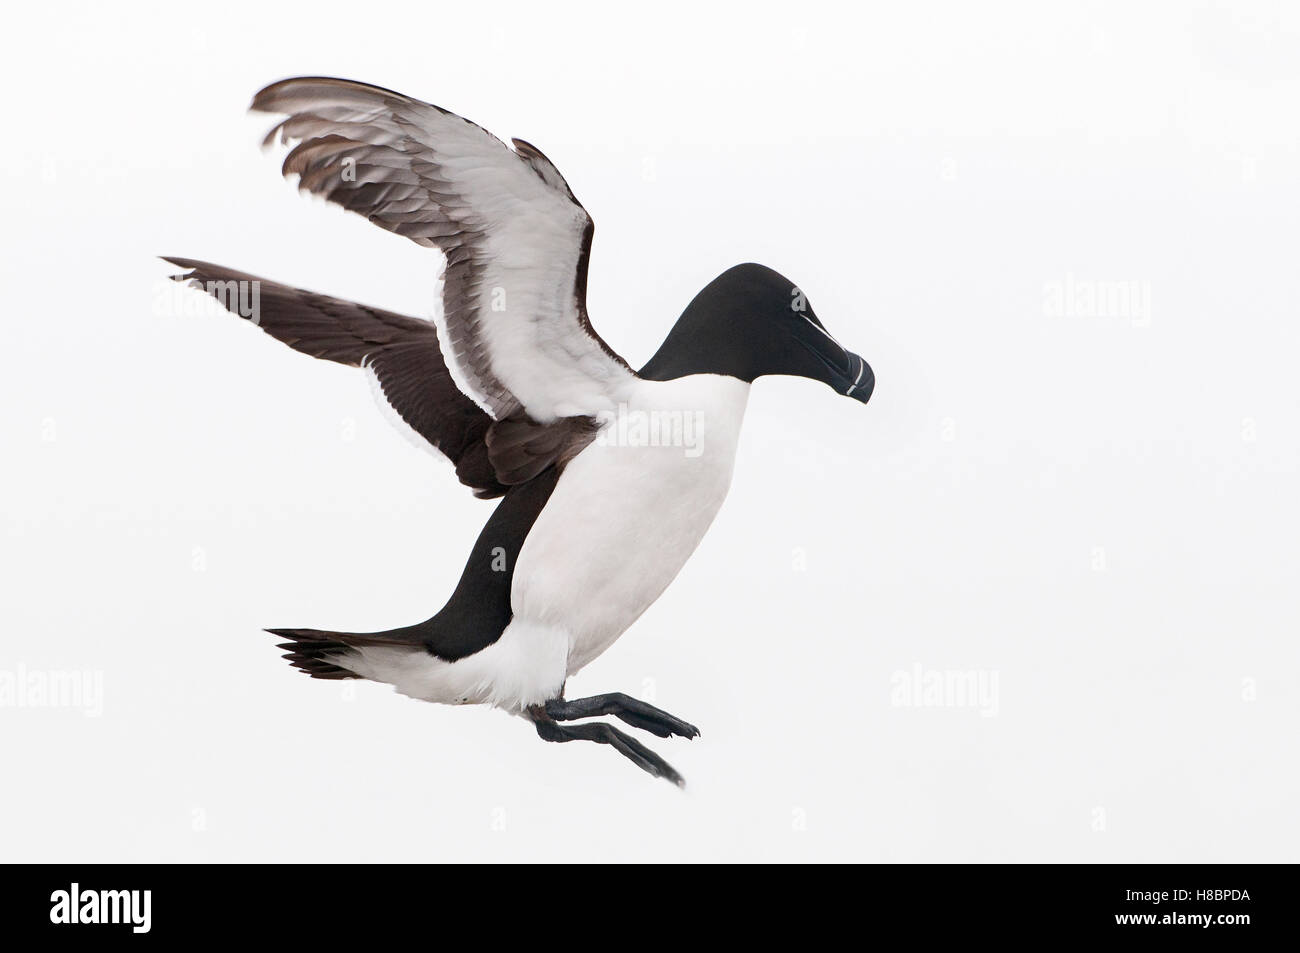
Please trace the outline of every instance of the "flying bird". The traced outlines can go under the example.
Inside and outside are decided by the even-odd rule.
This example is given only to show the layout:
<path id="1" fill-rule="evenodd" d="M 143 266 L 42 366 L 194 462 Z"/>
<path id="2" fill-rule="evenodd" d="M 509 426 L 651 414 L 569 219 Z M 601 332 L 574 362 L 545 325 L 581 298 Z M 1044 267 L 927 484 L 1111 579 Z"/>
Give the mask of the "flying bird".
<path id="1" fill-rule="evenodd" d="M 444 258 L 440 313 L 429 321 L 298 289 L 200 260 L 167 257 L 186 272 L 173 278 L 199 288 L 295 351 L 364 370 L 394 423 L 450 460 L 460 481 L 481 499 L 499 498 L 446 605 L 427 621 L 387 631 L 352 633 L 303 628 L 270 628 L 293 665 L 316 679 L 366 679 L 386 683 L 411 698 L 447 704 L 488 704 L 529 719 L 547 742 L 585 740 L 609 745 L 652 775 L 683 785 L 679 773 L 640 741 L 597 716 L 609 716 L 660 737 L 696 737 L 694 725 L 622 692 L 566 700 L 565 681 L 611 646 L 665 590 L 697 547 L 728 492 L 750 384 L 765 374 L 815 379 L 864 404 L 875 387 L 871 367 L 831 337 L 797 286 L 766 266 L 741 263 L 714 279 L 690 302 L 648 364 L 635 371 L 592 328 L 585 302 L 593 222 L 554 164 L 534 145 L 515 138 L 507 145 L 480 127 L 446 110 L 386 89 L 342 79 L 309 77 L 279 81 L 256 94 L 251 110 L 282 116 L 264 143 L 288 147 L 282 171 L 303 189 L 438 253 Z"/>

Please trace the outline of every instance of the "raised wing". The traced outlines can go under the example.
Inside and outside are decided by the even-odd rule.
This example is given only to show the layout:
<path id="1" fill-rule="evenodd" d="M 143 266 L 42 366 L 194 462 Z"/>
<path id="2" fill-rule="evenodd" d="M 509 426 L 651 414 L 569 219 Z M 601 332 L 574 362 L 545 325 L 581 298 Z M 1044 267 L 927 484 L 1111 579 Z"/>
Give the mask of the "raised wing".
<path id="1" fill-rule="evenodd" d="M 497 421 L 525 416 L 538 425 L 615 408 L 636 375 L 592 330 L 585 307 L 587 264 L 594 225 L 554 166 L 538 149 L 518 139 L 513 150 L 477 125 L 435 106 L 378 87 L 332 78 L 295 78 L 272 84 L 254 97 L 253 110 L 286 115 L 265 140 L 292 146 L 282 165 L 285 176 L 299 175 L 299 186 L 422 245 L 440 249 L 446 257 L 442 315 L 437 319 L 442 348 L 458 386 Z"/>

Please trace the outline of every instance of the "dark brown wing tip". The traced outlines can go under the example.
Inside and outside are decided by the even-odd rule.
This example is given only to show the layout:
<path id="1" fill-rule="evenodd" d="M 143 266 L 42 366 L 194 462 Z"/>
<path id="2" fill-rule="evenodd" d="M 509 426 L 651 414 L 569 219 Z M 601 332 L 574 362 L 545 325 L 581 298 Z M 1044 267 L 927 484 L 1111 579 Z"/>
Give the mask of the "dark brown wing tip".
<path id="1" fill-rule="evenodd" d="M 168 256 L 157 256 L 162 260 L 183 269 L 190 269 L 186 273 L 168 276 L 174 281 L 185 282 L 205 279 L 254 281 L 273 284 L 258 276 L 202 260 Z"/>
<path id="2" fill-rule="evenodd" d="M 350 89 L 390 97 L 409 102 L 420 102 L 410 97 L 394 90 L 372 84 L 337 77 L 321 76 L 298 76 L 284 79 L 270 84 L 257 92 L 249 106 L 249 111 L 275 113 L 285 113 L 278 101 L 281 94 L 292 91 L 295 87 L 310 85 L 327 86 Z"/>
<path id="3" fill-rule="evenodd" d="M 205 263 L 194 260 L 177 257 L 163 256 L 157 256 L 162 260 L 186 271 L 166 276 L 169 280 L 198 287 L 197 283 L 200 278 L 200 273 Z"/>
<path id="4" fill-rule="evenodd" d="M 276 101 L 280 94 L 291 89 L 295 86 L 311 83 L 315 84 L 344 82 L 331 77 L 313 76 L 299 76 L 286 78 L 267 85 L 254 94 L 253 98 L 248 108 L 252 112 L 263 112 L 276 113 L 285 111 L 276 106 Z"/>
<path id="5" fill-rule="evenodd" d="M 160 260 L 164 261 L 179 268 L 188 269 L 188 273 L 181 275 L 174 275 L 168 276 L 173 280 L 181 281 L 186 280 L 194 276 L 195 272 L 202 269 L 206 263 L 198 260 L 169 256 L 158 256 Z"/>
<path id="6" fill-rule="evenodd" d="M 550 161 L 538 148 L 527 141 L 519 138 L 512 138 L 511 141 L 517 152 L 532 157 L 539 158 Z"/>

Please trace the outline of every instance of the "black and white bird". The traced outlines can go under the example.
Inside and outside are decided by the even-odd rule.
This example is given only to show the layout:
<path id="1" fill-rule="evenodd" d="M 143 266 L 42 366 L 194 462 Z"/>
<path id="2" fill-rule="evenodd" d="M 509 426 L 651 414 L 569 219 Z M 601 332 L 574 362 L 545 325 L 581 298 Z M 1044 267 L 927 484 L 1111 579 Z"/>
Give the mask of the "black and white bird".
<path id="1" fill-rule="evenodd" d="M 334 78 L 293 78 L 266 87 L 253 98 L 252 110 L 285 116 L 265 140 L 290 147 L 282 170 L 307 190 L 444 256 L 441 314 L 429 321 L 308 292 L 193 259 L 166 258 L 187 272 L 174 278 L 199 287 L 298 352 L 364 369 L 399 425 L 452 461 L 459 480 L 481 498 L 501 498 L 473 548 L 458 585 L 441 612 L 419 624 L 371 634 L 272 628 L 292 664 L 316 679 L 362 678 L 390 684 L 407 697 L 447 704 L 488 704 L 530 719 L 547 741 L 586 740 L 609 744 L 649 773 L 682 784 L 679 773 L 639 741 L 603 721 L 575 721 L 608 714 L 661 737 L 696 737 L 696 727 L 644 702 L 619 693 L 565 700 L 565 680 L 610 647 L 665 590 L 702 539 L 728 491 L 750 384 L 763 374 L 809 377 L 865 404 L 874 388 L 873 370 L 829 335 L 796 285 L 764 266 L 743 263 L 727 271 L 697 294 L 649 362 L 636 372 L 594 332 L 584 306 L 593 222 L 555 166 L 535 146 L 514 138 L 513 148 L 458 115 L 387 89 Z"/>

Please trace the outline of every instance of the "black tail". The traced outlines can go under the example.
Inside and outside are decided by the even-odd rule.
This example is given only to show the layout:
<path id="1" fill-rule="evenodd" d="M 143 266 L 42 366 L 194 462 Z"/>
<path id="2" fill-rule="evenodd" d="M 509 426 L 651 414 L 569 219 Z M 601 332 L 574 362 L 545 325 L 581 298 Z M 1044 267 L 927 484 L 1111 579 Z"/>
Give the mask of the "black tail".
<path id="1" fill-rule="evenodd" d="M 265 629 L 267 633 L 291 640 L 277 645 L 287 651 L 283 657 L 295 667 L 314 678 L 337 679 L 361 678 L 361 676 L 329 660 L 327 656 L 345 655 L 356 646 L 371 645 L 420 645 L 419 641 L 410 639 L 403 630 L 379 633 L 347 633 L 310 629 Z"/>
<path id="2" fill-rule="evenodd" d="M 296 668 L 314 678 L 329 679 L 340 679 L 359 678 L 356 674 L 327 660 L 326 656 L 346 653 L 350 647 L 340 639 L 341 633 L 309 629 L 266 629 L 267 633 L 292 640 L 281 643 L 276 647 L 286 650 L 284 657 Z"/>

